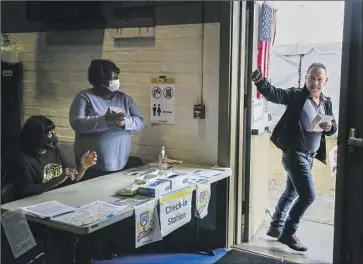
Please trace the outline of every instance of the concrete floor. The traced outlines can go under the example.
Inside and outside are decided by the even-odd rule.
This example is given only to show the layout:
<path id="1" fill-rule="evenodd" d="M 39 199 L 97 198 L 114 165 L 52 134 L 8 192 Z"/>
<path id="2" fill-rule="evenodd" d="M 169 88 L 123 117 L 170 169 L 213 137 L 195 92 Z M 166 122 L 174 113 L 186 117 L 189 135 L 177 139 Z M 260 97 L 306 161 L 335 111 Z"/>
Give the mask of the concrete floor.
<path id="1" fill-rule="evenodd" d="M 242 244 L 238 245 L 237 248 L 254 252 L 273 257 L 274 258 L 295 263 L 323 263 L 325 264 L 332 263 L 333 257 L 333 226 L 304 220 L 301 223 L 300 228 L 297 234 L 303 243 L 309 247 L 308 251 L 303 253 L 297 252 L 278 242 L 274 239 L 270 238 L 265 235 L 269 224 L 269 220 L 266 220 L 250 243 Z"/>
<path id="2" fill-rule="evenodd" d="M 265 255 L 271 257 L 277 261 L 276 263 L 323 263 L 325 264 L 332 263 L 333 259 L 334 213 L 334 198 L 330 197 L 319 197 L 316 200 L 306 213 L 301 222 L 297 234 L 303 244 L 304 244 L 310 249 L 306 252 L 302 253 L 291 250 L 290 248 L 265 235 L 269 225 L 270 217 L 266 214 L 266 219 L 250 243 L 244 243 L 235 247 L 244 251 L 253 252 Z M 273 213 L 273 209 L 282 191 L 273 191 L 271 190 L 269 194 L 270 202 L 269 210 L 272 215 Z"/>

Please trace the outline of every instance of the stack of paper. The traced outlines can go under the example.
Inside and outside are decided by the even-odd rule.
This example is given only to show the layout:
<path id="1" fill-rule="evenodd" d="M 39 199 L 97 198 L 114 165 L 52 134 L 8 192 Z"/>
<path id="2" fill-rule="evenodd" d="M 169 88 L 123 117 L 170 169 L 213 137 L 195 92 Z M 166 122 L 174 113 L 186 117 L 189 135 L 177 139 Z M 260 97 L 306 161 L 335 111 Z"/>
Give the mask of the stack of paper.
<path id="1" fill-rule="evenodd" d="M 114 204 L 121 206 L 126 206 L 132 208 L 134 208 L 138 206 L 151 200 L 152 199 L 146 198 L 140 199 L 122 198 L 122 199 L 112 202 Z"/>
<path id="2" fill-rule="evenodd" d="M 208 178 L 210 177 L 217 176 L 223 173 L 222 172 L 221 170 L 209 169 L 198 169 L 200 170 L 195 170 L 193 173 L 194 176 L 199 176 Z"/>
<path id="3" fill-rule="evenodd" d="M 72 212 L 76 210 L 76 208 L 61 203 L 57 201 L 49 201 L 47 202 L 41 203 L 34 205 L 26 207 L 20 208 L 25 211 L 27 211 L 26 212 L 37 216 L 43 218 L 50 218 L 67 213 Z"/>
<path id="4" fill-rule="evenodd" d="M 52 218 L 52 220 L 72 225 L 77 226 L 86 226 L 100 221 L 104 219 L 113 217 L 115 215 L 119 214 L 126 209 L 128 209 L 126 205 L 121 206 L 113 204 L 108 202 L 102 201 L 96 201 L 82 206 L 72 213 L 66 214 Z"/>
<path id="5" fill-rule="evenodd" d="M 138 177 L 141 176 L 152 173 L 157 173 L 157 170 L 153 169 L 135 169 L 131 170 L 125 173 L 129 175 Z"/>
<path id="6" fill-rule="evenodd" d="M 208 178 L 199 176 L 190 175 L 188 178 L 188 182 L 192 184 L 202 184 L 207 183 L 209 182 Z"/>
<path id="7" fill-rule="evenodd" d="M 116 191 L 115 194 L 121 196 L 132 196 L 136 195 L 138 190 L 140 187 L 140 185 L 135 183 L 133 183 L 129 185 Z"/>

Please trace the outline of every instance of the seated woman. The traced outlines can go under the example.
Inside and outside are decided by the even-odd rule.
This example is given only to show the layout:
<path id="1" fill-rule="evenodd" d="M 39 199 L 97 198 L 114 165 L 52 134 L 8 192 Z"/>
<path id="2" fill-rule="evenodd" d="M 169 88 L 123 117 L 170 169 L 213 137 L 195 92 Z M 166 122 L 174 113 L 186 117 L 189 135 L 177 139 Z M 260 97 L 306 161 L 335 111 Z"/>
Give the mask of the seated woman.
<path id="1" fill-rule="evenodd" d="M 20 147 L 12 159 L 9 170 L 10 175 L 13 186 L 13 194 L 15 199 L 21 199 L 29 196 L 36 195 L 52 190 L 74 182 L 78 182 L 83 176 L 86 170 L 97 163 L 97 156 L 96 152 L 86 151 L 81 158 L 81 162 L 77 169 L 72 168 L 58 147 L 58 140 L 55 131 L 55 124 L 49 119 L 44 116 L 33 116 L 28 119 L 24 125 L 20 135 Z"/>

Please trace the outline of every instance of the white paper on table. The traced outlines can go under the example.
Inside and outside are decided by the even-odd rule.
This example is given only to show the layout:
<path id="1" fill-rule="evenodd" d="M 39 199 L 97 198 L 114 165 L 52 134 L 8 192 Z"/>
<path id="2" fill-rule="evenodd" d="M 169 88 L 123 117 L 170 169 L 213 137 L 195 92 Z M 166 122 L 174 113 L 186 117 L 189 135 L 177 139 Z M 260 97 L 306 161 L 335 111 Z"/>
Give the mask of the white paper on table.
<path id="1" fill-rule="evenodd" d="M 61 203 L 57 201 L 50 201 L 42 203 L 41 203 L 21 208 L 23 210 L 27 212 L 42 218 L 49 218 L 71 212 L 75 211 L 76 209 L 75 207 L 69 206 Z"/>
<path id="2" fill-rule="evenodd" d="M 126 206 L 132 208 L 134 208 L 138 206 L 151 200 L 150 198 L 142 199 L 123 198 L 117 200 L 111 203 L 120 206 Z"/>
<path id="3" fill-rule="evenodd" d="M 331 122 L 334 120 L 334 116 L 326 115 L 322 115 L 318 114 L 312 121 L 311 123 L 306 130 L 309 132 L 322 132 L 323 130 L 324 129 L 320 128 L 320 124 L 325 123 Z"/>
<path id="4" fill-rule="evenodd" d="M 13 254 L 16 259 L 37 245 L 24 214 L 21 210 L 17 211 L 8 211 L 2 215 L 1 220 L 4 230 L 6 236 Z"/>
<path id="5" fill-rule="evenodd" d="M 211 168 L 212 169 L 196 168 L 178 168 L 171 170 L 175 173 L 183 173 L 188 174 L 188 177 L 204 177 L 208 178 L 222 174 L 224 171 L 219 169 L 215 169 Z"/>
<path id="6" fill-rule="evenodd" d="M 88 204 L 81 206 L 71 213 L 58 216 L 51 219 L 55 221 L 64 223 L 75 226 L 86 226 L 102 220 L 107 218 L 111 218 L 115 215 L 117 215 L 129 207 L 125 205 L 121 206 L 103 201 L 95 201 Z"/>
<path id="7" fill-rule="evenodd" d="M 209 182 L 209 178 L 205 177 L 192 175 L 188 175 L 188 182 L 192 184 L 196 184 L 207 183 Z"/>
<path id="8" fill-rule="evenodd" d="M 195 170 L 193 173 L 193 175 L 203 177 L 209 178 L 210 177 L 217 176 L 223 173 L 222 172 L 221 170 L 205 169 L 198 169 L 200 170 Z"/>
<path id="9" fill-rule="evenodd" d="M 172 169 L 173 172 L 178 173 L 185 173 L 189 175 L 193 175 L 193 172 L 197 170 L 196 168 L 195 168 L 180 167 Z"/>
<path id="10" fill-rule="evenodd" d="M 155 173 L 158 171 L 154 169 L 134 169 L 125 173 L 132 176 L 140 176 L 145 175 L 151 173 Z"/>

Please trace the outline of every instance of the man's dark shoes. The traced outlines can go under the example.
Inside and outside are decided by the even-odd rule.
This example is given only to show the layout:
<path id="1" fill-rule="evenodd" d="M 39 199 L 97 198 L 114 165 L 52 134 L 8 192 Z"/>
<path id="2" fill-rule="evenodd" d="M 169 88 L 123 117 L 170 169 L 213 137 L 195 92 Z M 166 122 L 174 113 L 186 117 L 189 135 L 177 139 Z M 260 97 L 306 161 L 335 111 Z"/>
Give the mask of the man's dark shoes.
<path id="1" fill-rule="evenodd" d="M 279 242 L 286 245 L 292 249 L 297 251 L 301 251 L 304 252 L 308 250 L 307 247 L 305 247 L 295 235 L 286 235 L 282 234 L 278 239 Z"/>
<path id="2" fill-rule="evenodd" d="M 280 237 L 281 233 L 281 232 L 282 231 L 277 228 L 270 226 L 266 234 L 268 236 L 273 237 L 271 238 L 276 238 Z"/>

